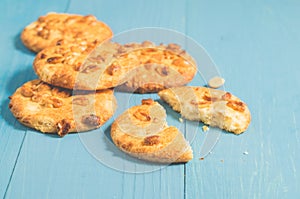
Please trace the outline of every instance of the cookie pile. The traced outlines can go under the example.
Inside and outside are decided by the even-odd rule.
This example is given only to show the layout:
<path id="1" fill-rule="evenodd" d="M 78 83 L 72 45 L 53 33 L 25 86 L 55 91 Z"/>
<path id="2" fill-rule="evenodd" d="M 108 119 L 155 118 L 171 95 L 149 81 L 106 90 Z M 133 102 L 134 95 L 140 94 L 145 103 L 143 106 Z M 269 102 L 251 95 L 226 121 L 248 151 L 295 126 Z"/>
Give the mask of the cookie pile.
<path id="1" fill-rule="evenodd" d="M 42 59 L 45 55 L 53 55 L 48 57 L 44 65 L 40 64 L 38 66 L 46 69 L 42 73 L 38 73 L 39 79 L 30 81 L 21 86 L 10 98 L 11 99 L 9 107 L 14 116 L 23 124 L 27 126 L 38 130 L 44 133 L 56 133 L 60 136 L 64 136 L 70 132 L 78 132 L 85 131 L 97 128 L 104 124 L 113 115 L 117 105 L 112 89 L 104 89 L 100 91 L 90 91 L 86 90 L 74 94 L 72 88 L 64 86 L 65 79 L 63 75 L 67 72 L 67 67 L 76 67 L 80 60 L 84 60 L 88 53 L 92 51 L 97 44 L 112 37 L 113 33 L 108 26 L 91 15 L 84 16 L 67 14 L 50 13 L 45 16 L 39 17 L 37 21 L 33 22 L 24 29 L 21 35 L 21 39 L 26 47 L 35 52 L 39 52 L 36 57 Z M 51 66 L 46 68 L 47 64 L 58 63 L 58 58 L 63 59 L 60 71 L 55 72 Z M 47 76 L 55 73 L 60 83 L 54 84 L 48 81 L 43 81 Z M 69 51 L 59 52 L 60 49 L 65 49 L 69 47 Z"/>
<path id="2" fill-rule="evenodd" d="M 37 53 L 33 63 L 33 69 L 40 79 L 30 81 L 21 86 L 11 97 L 9 107 L 15 117 L 26 126 L 36 129 L 44 133 L 57 133 L 60 137 L 72 132 L 81 132 L 97 128 L 104 124 L 115 112 L 117 104 L 112 88 L 127 92 L 144 93 L 155 92 L 175 110 L 181 113 L 186 119 L 197 120 L 212 126 L 216 126 L 236 134 L 241 133 L 246 130 L 250 122 L 250 113 L 245 103 L 230 93 L 201 87 L 190 87 L 184 86 L 192 80 L 197 71 L 196 63 L 193 58 L 176 44 L 156 45 L 149 41 L 138 43 L 119 44 L 110 40 L 113 34 L 108 26 L 91 15 L 84 16 L 68 14 L 49 13 L 26 27 L 21 34 L 21 39 L 26 47 Z M 163 107 L 151 99 L 142 100 L 142 105 L 132 107 L 119 116 L 112 125 L 111 136 L 114 143 L 123 151 L 135 157 L 149 161 L 165 163 L 180 162 L 187 162 L 193 158 L 191 147 L 176 127 L 169 127 L 166 122 L 166 113 Z"/>

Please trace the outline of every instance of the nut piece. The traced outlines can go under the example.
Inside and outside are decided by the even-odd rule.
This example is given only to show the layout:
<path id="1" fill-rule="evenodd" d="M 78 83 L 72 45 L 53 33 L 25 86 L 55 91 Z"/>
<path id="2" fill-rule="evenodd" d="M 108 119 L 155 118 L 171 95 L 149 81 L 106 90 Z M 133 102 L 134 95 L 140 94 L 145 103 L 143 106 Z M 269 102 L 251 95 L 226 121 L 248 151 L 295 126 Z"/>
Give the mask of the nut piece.
<path id="1" fill-rule="evenodd" d="M 232 95 L 230 94 L 232 93 L 227 92 L 222 96 L 222 100 L 229 101 L 230 100 Z"/>
<path id="2" fill-rule="evenodd" d="M 145 112 L 145 110 L 139 109 L 132 115 L 135 117 L 135 118 L 141 121 L 142 121 L 146 122 L 151 120 L 151 118 L 148 112 Z"/>
<path id="3" fill-rule="evenodd" d="M 203 132 L 204 131 L 205 132 L 209 130 L 209 127 L 205 125 L 202 127 Z"/>
<path id="4" fill-rule="evenodd" d="M 48 56 L 46 54 L 42 53 L 40 56 L 41 59 L 44 59 Z"/>
<path id="5" fill-rule="evenodd" d="M 234 110 L 241 112 L 244 112 L 245 110 L 245 104 L 243 102 L 237 101 L 228 101 L 226 105 Z"/>
<path id="6" fill-rule="evenodd" d="M 62 57 L 51 57 L 47 59 L 47 63 L 52 64 L 61 63 L 63 59 Z"/>
<path id="7" fill-rule="evenodd" d="M 63 120 L 57 123 L 57 130 L 58 130 L 57 134 L 61 137 L 62 137 L 69 133 L 69 131 L 71 127 L 70 123 L 66 120 L 64 118 Z"/>
<path id="8" fill-rule="evenodd" d="M 82 97 L 77 97 L 75 98 L 74 96 L 73 100 L 73 104 L 83 106 L 87 106 L 89 103 L 89 99 L 85 97 L 81 96 Z"/>
<path id="9" fill-rule="evenodd" d="M 218 88 L 222 86 L 225 82 L 226 81 L 222 78 L 218 76 L 214 76 L 216 77 L 211 78 L 208 83 L 208 86 L 212 88 Z"/>
<path id="10" fill-rule="evenodd" d="M 83 123 L 88 125 L 91 126 L 98 126 L 102 123 L 100 123 L 100 118 L 97 116 L 93 114 L 89 114 L 91 115 L 87 115 L 82 117 L 82 121 Z"/>
<path id="11" fill-rule="evenodd" d="M 86 65 L 88 66 L 84 65 L 82 66 L 84 67 L 80 67 L 80 72 L 85 73 L 91 73 L 96 71 L 99 70 L 99 66 L 95 65 Z"/>
<path id="12" fill-rule="evenodd" d="M 209 106 L 212 102 L 212 100 L 208 101 L 209 100 L 199 101 L 198 101 L 194 99 L 190 101 L 190 105 L 191 104 L 194 106 L 199 106 L 204 107 Z"/>
<path id="13" fill-rule="evenodd" d="M 109 66 L 107 70 L 109 75 L 114 75 L 119 69 L 120 71 L 120 66 L 116 65 L 117 64 L 113 64 Z"/>
<path id="14" fill-rule="evenodd" d="M 142 105 L 152 105 L 154 103 L 153 99 L 149 99 L 151 98 L 147 99 L 143 99 L 142 101 Z"/>
<path id="15" fill-rule="evenodd" d="M 27 87 L 22 87 L 21 90 L 21 94 L 25 97 L 32 97 L 34 94 L 31 88 Z"/>
<path id="16" fill-rule="evenodd" d="M 62 106 L 63 105 L 63 101 L 57 98 L 52 98 L 52 104 L 54 108 L 58 108 Z"/>
<path id="17" fill-rule="evenodd" d="M 154 70 L 160 75 L 163 76 L 168 76 L 169 72 L 168 68 L 165 66 L 163 67 L 159 67 Z"/>
<path id="18" fill-rule="evenodd" d="M 142 43 L 142 47 L 152 47 L 153 45 L 153 43 L 149 41 L 145 41 Z"/>
<path id="19" fill-rule="evenodd" d="M 154 135 L 152 136 L 151 136 L 144 138 L 143 144 L 149 146 L 155 145 L 159 143 L 159 136 L 158 135 Z"/>
<path id="20" fill-rule="evenodd" d="M 129 150 L 133 147 L 133 143 L 129 142 L 130 143 L 125 144 L 127 143 L 122 144 L 121 147 L 125 150 Z"/>

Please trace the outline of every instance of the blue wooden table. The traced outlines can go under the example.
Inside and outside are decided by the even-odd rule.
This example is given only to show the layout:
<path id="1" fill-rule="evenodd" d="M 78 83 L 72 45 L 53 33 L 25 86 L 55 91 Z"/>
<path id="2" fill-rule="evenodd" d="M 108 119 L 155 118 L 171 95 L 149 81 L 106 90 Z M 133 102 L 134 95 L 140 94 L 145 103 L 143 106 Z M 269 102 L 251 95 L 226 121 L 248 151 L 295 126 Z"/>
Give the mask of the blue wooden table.
<path id="1" fill-rule="evenodd" d="M 300 113 L 300 2 L 296 0 L 278 1 L 265 0 L 243 1 L 236 0 L 224 1 L 199 1 L 195 0 L 177 1 L 135 1 L 93 0 L 87 1 L 69 0 L 36 1 L 1 0 L 0 25 L 0 87 L 1 110 L 0 139 L 0 198 L 10 198 L 14 199 L 25 198 L 33 199 L 38 198 L 138 198 L 170 198 L 174 199 L 223 198 L 251 199 L 256 198 L 300 198 Z M 33 54 L 24 47 L 19 38 L 20 33 L 24 26 L 50 11 L 84 14 L 94 14 L 99 19 L 110 25 L 115 34 L 134 28 L 149 27 L 161 27 L 176 30 L 191 37 L 205 48 L 215 62 L 222 77 L 226 79 L 226 89 L 243 99 L 248 105 L 252 114 L 252 121 L 248 130 L 240 136 L 223 133 L 212 153 L 203 160 L 199 160 L 200 144 L 204 136 L 200 128 L 192 143 L 195 158 L 187 164 L 171 165 L 152 172 L 135 174 L 117 170 L 102 163 L 89 153 L 78 134 L 70 134 L 62 139 L 41 134 L 18 123 L 13 117 L 8 108 L 8 98 L 20 85 L 36 77 L 32 69 Z"/>

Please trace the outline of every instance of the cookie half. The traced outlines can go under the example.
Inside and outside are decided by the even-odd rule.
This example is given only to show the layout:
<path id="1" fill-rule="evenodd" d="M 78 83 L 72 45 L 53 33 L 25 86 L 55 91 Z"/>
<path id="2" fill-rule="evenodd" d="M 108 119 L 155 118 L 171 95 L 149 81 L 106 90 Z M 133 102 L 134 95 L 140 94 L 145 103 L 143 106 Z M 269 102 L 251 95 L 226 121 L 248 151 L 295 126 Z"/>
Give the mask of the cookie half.
<path id="1" fill-rule="evenodd" d="M 111 118 L 117 106 L 113 91 L 109 89 L 93 93 L 83 92 L 74 94 L 69 90 L 54 87 L 39 80 L 33 80 L 26 83 L 16 90 L 16 91 L 10 98 L 9 108 L 18 121 L 27 126 L 38 130 L 44 133 L 56 133 L 60 136 L 64 136 L 70 132 L 79 132 L 86 131 L 97 128 L 104 124 L 107 120 Z"/>
<path id="2" fill-rule="evenodd" d="M 185 87 L 181 87 L 166 89 L 159 92 L 158 94 L 162 100 L 166 101 L 175 111 L 180 112 L 183 117 L 190 120 L 194 120 L 201 121 L 206 124 L 218 127 L 227 131 L 239 134 L 245 131 L 248 127 L 250 123 L 251 119 L 251 115 L 249 110 L 246 104 L 238 98 L 230 93 L 224 91 L 202 87 L 195 87 L 187 86 Z"/>
<path id="3" fill-rule="evenodd" d="M 153 162 L 162 163 L 170 163 L 187 162 L 193 158 L 192 149 L 180 131 L 175 127 L 168 127 L 166 120 L 166 113 L 163 107 L 151 99 L 143 100 L 141 105 L 135 106 L 130 108 L 118 117 L 112 125 L 111 130 L 111 137 L 116 146 L 126 153 L 137 158 Z"/>
<path id="4" fill-rule="evenodd" d="M 140 44 L 134 43 L 122 45 L 111 42 L 105 42 L 97 46 L 92 52 L 81 47 L 64 45 L 48 48 L 42 51 L 37 55 L 33 65 L 35 71 L 41 80 L 54 85 L 70 89 L 93 90 L 105 89 L 120 86 L 118 90 L 143 93 L 150 92 L 156 92 L 165 88 L 184 85 L 192 80 L 197 70 L 196 64 L 191 56 L 189 55 L 176 44 L 162 45 L 157 46 L 147 41 Z M 78 54 L 75 49 L 82 49 Z"/>
<path id="5" fill-rule="evenodd" d="M 21 39 L 25 46 L 34 52 L 38 52 L 47 47 L 52 46 L 58 43 L 62 40 L 67 43 L 89 43 L 95 40 L 99 42 L 106 40 L 112 37 L 112 32 L 108 25 L 102 22 L 97 20 L 95 16 L 89 15 L 84 16 L 71 14 L 59 13 L 48 13 L 47 15 L 39 17 L 38 20 L 30 24 L 22 31 L 21 35 Z"/>

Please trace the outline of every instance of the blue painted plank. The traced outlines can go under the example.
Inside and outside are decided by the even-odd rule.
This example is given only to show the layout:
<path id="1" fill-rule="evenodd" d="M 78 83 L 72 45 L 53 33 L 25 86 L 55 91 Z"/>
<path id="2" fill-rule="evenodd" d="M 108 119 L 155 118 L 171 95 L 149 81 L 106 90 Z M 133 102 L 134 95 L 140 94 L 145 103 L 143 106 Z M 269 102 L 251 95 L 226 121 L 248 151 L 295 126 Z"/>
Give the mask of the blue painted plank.
<path id="1" fill-rule="evenodd" d="M 1 45 L 0 50 L 0 61 L 1 65 L 0 70 L 0 99 L 1 103 L 0 138 L 0 198 L 3 198 L 11 179 L 22 145 L 24 139 L 26 134 L 27 128 L 16 122 L 9 110 L 8 105 L 9 101 L 8 97 L 21 85 L 25 82 L 35 77 L 34 73 L 31 66 L 34 56 L 35 55 L 24 47 L 20 40 L 20 31 L 30 22 L 36 19 L 36 17 L 45 13 L 53 9 L 57 9 L 63 11 L 67 3 L 66 1 L 60 1 L 60 6 L 54 1 L 50 2 L 46 5 L 44 2 L 26 1 L 21 1 L 17 3 L 5 0 L 1 2 L 0 23 L 1 24 L 0 41 Z"/>
<path id="2" fill-rule="evenodd" d="M 147 174 L 130 174 L 114 170 L 105 166 L 92 157 L 84 148 L 77 135 L 69 135 L 67 139 L 63 139 L 44 136 L 34 132 L 28 132 L 16 168 L 14 175 L 7 194 L 7 198 L 66 198 L 155 198 L 158 194 L 165 198 L 175 198 L 182 195 L 183 191 L 182 181 L 176 182 L 181 186 L 174 190 L 173 179 L 183 179 L 183 172 L 178 172 L 178 166 L 174 166 Z M 43 147 L 39 147 L 42 143 Z"/>
<path id="3" fill-rule="evenodd" d="M 299 67 L 300 38 L 299 13 L 300 4 L 296 1 L 281 2 L 277 1 L 253 1 L 249 2 L 239 1 L 222 2 L 210 1 L 189 1 L 187 11 L 187 33 L 201 43 L 208 51 L 214 60 L 226 81 L 225 86 L 227 90 L 237 95 L 248 104 L 252 114 L 252 121 L 248 131 L 239 136 L 223 133 L 212 154 L 203 160 L 194 159 L 192 163 L 187 167 L 186 180 L 186 198 L 297 198 L 300 194 L 300 157 L 297 153 L 300 149 L 299 128 L 298 119 L 300 118 L 299 99 L 300 94 Z M 200 150 L 200 145 L 204 132 L 199 131 L 199 135 L 193 144 L 194 151 Z M 243 153 L 248 151 L 248 155 Z"/>
<path id="4" fill-rule="evenodd" d="M 125 2 L 118 0 L 113 0 L 111 1 L 92 1 L 88 3 L 79 2 L 75 1 L 71 1 L 68 11 L 69 12 L 86 14 L 91 13 L 97 16 L 101 20 L 109 24 L 115 34 L 132 29 L 147 27 L 160 27 L 174 29 L 181 32 L 185 33 L 186 18 L 185 1 L 178 2 L 174 3 L 174 2 L 170 0 L 160 1 L 157 0 L 153 1 L 146 1 L 132 0 Z"/>

